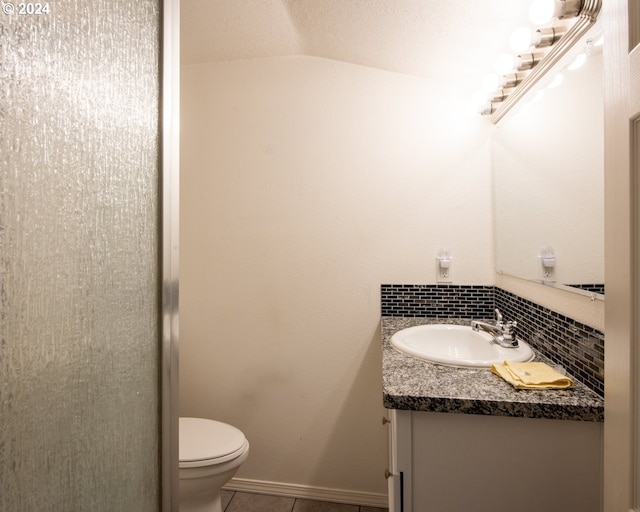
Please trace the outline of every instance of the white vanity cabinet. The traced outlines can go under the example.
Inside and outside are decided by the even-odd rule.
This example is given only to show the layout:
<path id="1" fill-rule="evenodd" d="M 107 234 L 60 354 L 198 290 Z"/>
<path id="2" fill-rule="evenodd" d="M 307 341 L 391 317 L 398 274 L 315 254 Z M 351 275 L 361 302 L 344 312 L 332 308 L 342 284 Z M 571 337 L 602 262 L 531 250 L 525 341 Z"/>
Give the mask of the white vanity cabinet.
<path id="1" fill-rule="evenodd" d="M 395 512 L 600 512 L 602 508 L 602 442 L 603 422 L 580 421 L 401 410 L 391 409 L 389 413 L 389 511 Z"/>

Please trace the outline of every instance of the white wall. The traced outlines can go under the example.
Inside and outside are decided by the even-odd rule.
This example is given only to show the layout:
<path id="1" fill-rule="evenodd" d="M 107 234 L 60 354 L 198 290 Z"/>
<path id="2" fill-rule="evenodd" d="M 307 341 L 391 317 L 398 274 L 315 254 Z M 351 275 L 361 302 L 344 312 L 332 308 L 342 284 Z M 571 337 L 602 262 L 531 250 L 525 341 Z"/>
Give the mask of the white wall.
<path id="1" fill-rule="evenodd" d="M 493 284 L 493 237 L 491 211 L 490 135 L 493 128 L 481 116 L 459 117 L 454 84 L 441 83 L 313 57 L 285 57 L 182 67 L 181 289 L 180 414 L 215 418 L 239 426 L 251 441 L 251 456 L 236 476 L 243 478 L 385 494 L 386 430 L 382 425 L 379 322 L 379 289 L 381 283 L 435 283 L 435 253 L 445 245 L 453 254 L 452 279 L 459 284 Z"/>

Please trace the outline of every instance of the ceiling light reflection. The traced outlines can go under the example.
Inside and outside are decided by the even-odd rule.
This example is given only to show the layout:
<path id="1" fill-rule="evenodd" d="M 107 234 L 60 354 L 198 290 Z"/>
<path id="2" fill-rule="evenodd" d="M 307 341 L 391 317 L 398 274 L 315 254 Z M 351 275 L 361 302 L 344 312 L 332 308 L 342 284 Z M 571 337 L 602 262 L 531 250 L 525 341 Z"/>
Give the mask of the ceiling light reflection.
<path id="1" fill-rule="evenodd" d="M 547 86 L 549 88 L 555 88 L 562 84 L 564 77 L 561 73 L 558 73 Z"/>
<path id="2" fill-rule="evenodd" d="M 583 66 L 586 61 L 586 57 L 587 57 L 586 53 L 581 53 L 576 56 L 576 57 L 574 61 L 569 65 L 567 67 L 568 70 L 576 70 Z"/>

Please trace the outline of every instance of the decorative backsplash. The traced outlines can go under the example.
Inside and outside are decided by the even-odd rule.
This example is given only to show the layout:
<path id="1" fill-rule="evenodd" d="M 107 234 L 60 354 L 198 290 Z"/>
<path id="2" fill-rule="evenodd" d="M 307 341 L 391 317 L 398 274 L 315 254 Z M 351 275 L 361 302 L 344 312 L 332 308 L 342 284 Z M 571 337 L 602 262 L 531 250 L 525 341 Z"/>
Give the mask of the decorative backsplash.
<path id="1" fill-rule="evenodd" d="M 400 285 L 382 284 L 381 289 L 381 302 L 382 316 L 410 317 L 482 319 L 489 320 L 495 318 L 494 308 L 499 308 L 505 319 L 518 321 L 519 336 L 526 341 L 538 352 L 565 368 L 567 372 L 604 397 L 604 333 L 551 310 L 494 286 L 436 285 Z"/>
<path id="2" fill-rule="evenodd" d="M 567 284 L 567 286 L 578 288 L 585 291 L 596 293 L 604 295 L 605 293 L 605 287 L 604 283 L 583 283 L 579 284 Z"/>
<path id="3" fill-rule="evenodd" d="M 382 284 L 381 292 L 382 316 L 424 317 L 435 318 L 492 318 L 494 314 L 494 286 L 436 285 L 400 285 Z"/>
<path id="4" fill-rule="evenodd" d="M 601 396 L 604 396 L 604 333 L 568 317 L 499 288 L 495 288 L 495 303 L 506 319 L 518 321 L 518 334 L 535 349 L 556 363 L 564 367 L 568 373 L 574 376 Z"/>

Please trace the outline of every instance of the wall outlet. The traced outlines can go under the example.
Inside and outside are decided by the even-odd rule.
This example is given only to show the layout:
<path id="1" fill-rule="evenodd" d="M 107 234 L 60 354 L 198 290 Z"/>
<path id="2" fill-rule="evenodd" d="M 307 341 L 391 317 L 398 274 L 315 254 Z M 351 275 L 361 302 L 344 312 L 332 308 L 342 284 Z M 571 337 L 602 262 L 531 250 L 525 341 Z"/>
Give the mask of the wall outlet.
<path id="1" fill-rule="evenodd" d="M 540 279 L 544 282 L 552 283 L 556 282 L 555 273 L 555 268 L 551 268 L 545 267 L 541 265 L 540 268 Z"/>
<path id="2" fill-rule="evenodd" d="M 443 268 L 440 264 L 439 258 L 436 258 L 436 283 L 452 283 L 451 272 L 451 267 Z"/>

